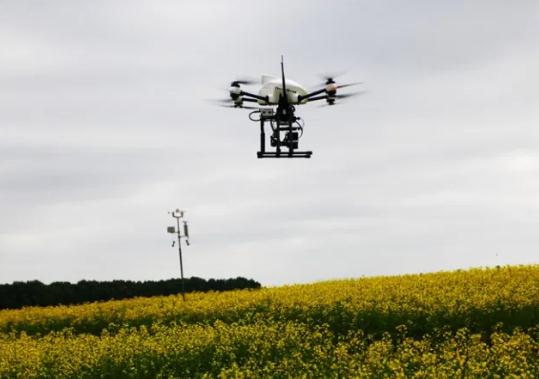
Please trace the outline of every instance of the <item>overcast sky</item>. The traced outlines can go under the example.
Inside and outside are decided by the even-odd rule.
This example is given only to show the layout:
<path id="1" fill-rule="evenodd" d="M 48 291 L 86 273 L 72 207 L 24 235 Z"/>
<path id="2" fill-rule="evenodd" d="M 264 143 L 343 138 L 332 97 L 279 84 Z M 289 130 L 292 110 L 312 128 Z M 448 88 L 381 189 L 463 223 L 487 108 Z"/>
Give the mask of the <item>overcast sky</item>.
<path id="1" fill-rule="evenodd" d="M 410 273 L 539 261 L 539 2 L 533 1 L 243 1 L 5 1 L 0 1 L 0 283 L 18 280 L 64 281 L 125 279 L 154 280 L 179 276 L 178 256 L 165 229 L 173 221 L 166 212 L 177 207 L 186 209 L 192 232 L 192 245 L 184 249 L 185 275 L 204 278 L 246 276 L 270 285 L 369 275 Z M 314 153 L 310 160 L 257 160 L 258 127 L 247 119 L 247 111 L 215 107 L 206 99 L 226 96 L 227 83 L 241 75 L 279 74 L 280 54 L 285 54 L 286 75 L 312 89 L 320 82 L 319 73 L 345 71 L 340 81 L 362 81 L 367 93 L 334 107 L 300 106 L 297 111 L 307 124 L 299 146 Z"/>

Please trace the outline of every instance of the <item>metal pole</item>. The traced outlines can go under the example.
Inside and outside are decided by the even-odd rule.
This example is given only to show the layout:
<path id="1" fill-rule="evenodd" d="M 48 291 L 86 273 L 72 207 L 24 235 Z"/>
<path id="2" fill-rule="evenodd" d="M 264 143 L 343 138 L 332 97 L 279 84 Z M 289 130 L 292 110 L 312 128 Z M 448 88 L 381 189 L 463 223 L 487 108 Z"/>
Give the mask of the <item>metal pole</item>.
<path id="1" fill-rule="evenodd" d="M 176 217 L 177 221 L 177 232 L 178 240 L 179 258 L 180 264 L 181 276 L 182 296 L 184 302 L 185 300 L 185 287 L 184 283 L 183 264 L 182 258 L 181 241 L 180 228 L 179 217 Z"/>

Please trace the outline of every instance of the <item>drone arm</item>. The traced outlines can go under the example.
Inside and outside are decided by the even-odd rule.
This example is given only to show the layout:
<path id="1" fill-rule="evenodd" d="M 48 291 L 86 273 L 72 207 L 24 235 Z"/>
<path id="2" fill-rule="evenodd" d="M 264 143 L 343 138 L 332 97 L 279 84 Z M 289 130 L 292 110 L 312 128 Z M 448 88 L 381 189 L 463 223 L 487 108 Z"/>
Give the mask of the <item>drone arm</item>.
<path id="1" fill-rule="evenodd" d="M 317 96 L 309 97 L 308 100 L 310 102 L 318 100 L 325 100 L 329 97 L 327 95 L 323 95 L 321 96 Z M 305 97 L 302 98 L 305 99 Z"/>
<path id="2" fill-rule="evenodd" d="M 298 101 L 306 100 L 306 99 L 310 101 L 315 100 L 322 98 L 323 97 L 319 97 L 313 98 L 316 96 L 323 93 L 327 93 L 326 89 L 324 88 L 310 93 L 306 95 L 298 97 Z"/>
<path id="3" fill-rule="evenodd" d="M 255 103 L 259 101 L 257 99 L 247 98 L 242 98 L 242 101 L 245 102 L 255 102 Z"/>
<path id="4" fill-rule="evenodd" d="M 240 96 L 248 96 L 252 98 L 251 100 L 257 99 L 262 101 L 269 102 L 269 100 L 268 96 L 263 97 L 258 95 L 243 91 L 241 91 Z M 242 100 L 247 101 L 249 100 L 244 98 L 244 99 Z"/>

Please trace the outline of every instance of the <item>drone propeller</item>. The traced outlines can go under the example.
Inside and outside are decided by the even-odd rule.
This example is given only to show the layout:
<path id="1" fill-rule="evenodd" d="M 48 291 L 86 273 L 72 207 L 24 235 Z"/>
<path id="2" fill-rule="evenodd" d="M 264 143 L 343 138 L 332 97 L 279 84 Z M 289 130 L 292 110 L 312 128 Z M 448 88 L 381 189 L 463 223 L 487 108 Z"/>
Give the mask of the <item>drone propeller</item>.
<path id="1" fill-rule="evenodd" d="M 326 86 L 334 84 L 336 89 L 344 88 L 358 85 L 363 83 L 361 82 L 356 82 L 341 84 L 337 84 L 335 80 L 335 78 L 339 77 L 347 73 L 345 72 L 347 71 L 341 71 L 337 72 L 325 73 L 319 75 L 320 78 L 324 80 L 324 82 L 319 84 L 319 86 Z"/>
<path id="2" fill-rule="evenodd" d="M 358 85 L 364 83 L 362 82 L 352 82 L 354 83 L 349 83 L 338 85 L 336 87 L 337 89 L 349 87 Z"/>
<path id="3" fill-rule="evenodd" d="M 337 94 L 330 97 L 339 98 L 348 98 L 358 96 L 363 94 L 367 91 L 358 91 L 360 92 L 356 92 L 344 94 Z"/>
<path id="4" fill-rule="evenodd" d="M 327 83 L 329 81 L 334 83 L 334 79 L 338 77 L 340 77 L 347 73 L 347 71 L 343 70 L 339 71 L 329 72 L 325 72 L 318 75 L 322 80 Z"/>
<path id="5" fill-rule="evenodd" d="M 238 104 L 234 102 L 231 98 L 225 99 L 227 98 L 223 98 L 221 99 L 213 99 L 207 100 L 210 102 L 218 106 L 228 108 L 232 108 L 253 109 L 259 109 L 258 107 L 248 106 L 242 104 Z"/>
<path id="6" fill-rule="evenodd" d="M 368 91 L 361 91 L 352 93 L 344 94 L 336 94 L 331 96 L 327 96 L 327 103 L 318 105 L 321 107 L 332 106 L 337 105 L 343 103 L 341 101 L 337 102 L 334 100 L 341 99 L 345 99 L 365 94 Z"/>
<path id="7" fill-rule="evenodd" d="M 363 83 L 361 82 L 356 82 L 341 84 L 337 84 L 333 78 L 328 78 L 324 84 L 323 85 L 327 87 L 329 86 L 334 88 L 335 90 L 348 87 L 355 86 Z"/>
<path id="8" fill-rule="evenodd" d="M 256 79 L 244 77 L 243 78 L 239 78 L 234 80 L 230 83 L 230 86 L 235 87 L 237 87 L 241 85 L 252 85 L 257 83 Z"/>
<path id="9" fill-rule="evenodd" d="M 207 100 L 214 103 L 225 104 L 229 104 L 233 101 L 232 100 L 231 98 L 222 98 L 218 99 L 213 99 Z"/>
<path id="10" fill-rule="evenodd" d="M 219 106 L 229 108 L 236 108 L 252 110 L 256 110 L 260 109 L 258 107 L 248 106 L 232 104 L 224 105 L 224 104 Z"/>

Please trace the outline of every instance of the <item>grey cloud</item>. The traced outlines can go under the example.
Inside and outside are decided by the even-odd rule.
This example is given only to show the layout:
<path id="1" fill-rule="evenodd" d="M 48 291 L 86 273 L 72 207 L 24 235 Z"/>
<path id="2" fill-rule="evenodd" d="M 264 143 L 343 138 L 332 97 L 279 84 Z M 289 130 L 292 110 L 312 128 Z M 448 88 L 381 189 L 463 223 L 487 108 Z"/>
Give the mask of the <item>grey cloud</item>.
<path id="1" fill-rule="evenodd" d="M 245 2 L 132 2 L 108 1 L 87 3 L 67 1 L 52 4 L 3 2 L 0 9 L 0 281 L 39 279 L 43 281 L 116 278 L 155 279 L 177 276 L 177 257 L 164 230 L 170 221 L 166 211 L 177 206 L 187 208 L 194 242 L 186 252 L 187 274 L 208 277 L 251 276 L 269 285 L 331 278 L 435 270 L 473 266 L 536 261 L 538 206 L 538 94 L 538 4 L 530 0 L 509 5 L 501 1 L 445 2 L 344 1 L 337 4 L 322 1 L 262 3 Z M 247 120 L 247 112 L 213 107 L 206 99 L 226 95 L 226 84 L 237 75 L 277 74 L 280 55 L 284 53 L 287 75 L 309 86 L 318 82 L 317 72 L 345 70 L 342 80 L 362 80 L 367 93 L 332 109 L 307 105 L 298 112 L 308 122 L 301 144 L 315 151 L 310 161 L 258 161 L 255 156 L 258 141 L 257 126 Z"/>

